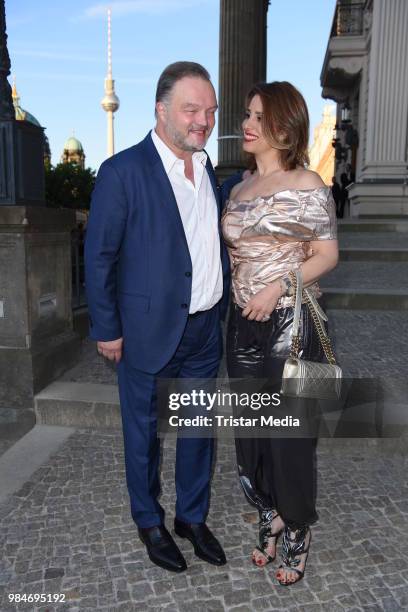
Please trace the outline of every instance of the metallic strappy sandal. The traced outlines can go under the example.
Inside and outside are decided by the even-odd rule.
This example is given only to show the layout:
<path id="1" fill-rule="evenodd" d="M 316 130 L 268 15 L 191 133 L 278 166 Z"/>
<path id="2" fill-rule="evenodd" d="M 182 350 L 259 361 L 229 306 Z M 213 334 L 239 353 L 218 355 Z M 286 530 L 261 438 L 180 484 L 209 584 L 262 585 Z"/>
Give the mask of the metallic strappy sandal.
<path id="1" fill-rule="evenodd" d="M 280 565 L 276 575 L 277 580 L 281 585 L 286 586 L 294 584 L 303 578 L 307 561 L 311 538 L 311 534 L 309 526 L 305 525 L 295 531 L 291 531 L 288 526 L 285 527 L 282 544 L 282 559 L 283 563 Z M 299 577 L 294 581 L 283 581 L 278 578 L 278 574 L 281 569 L 288 571 L 295 572 Z M 305 553 L 307 553 L 303 570 L 299 570 L 297 566 L 302 562 L 301 556 Z M 306 547 L 306 537 L 310 533 L 308 545 Z M 295 537 L 292 539 L 289 535 L 294 532 Z"/>
<path id="2" fill-rule="evenodd" d="M 257 563 L 253 555 L 252 560 L 257 567 L 264 567 L 275 559 L 276 555 L 273 557 L 266 552 L 269 545 L 269 540 L 274 537 L 276 545 L 277 539 L 282 532 L 283 528 L 274 533 L 271 531 L 272 522 L 279 514 L 273 509 L 265 510 L 259 512 L 260 519 L 259 522 L 259 544 L 254 548 L 261 553 L 266 560 L 265 563 Z"/>

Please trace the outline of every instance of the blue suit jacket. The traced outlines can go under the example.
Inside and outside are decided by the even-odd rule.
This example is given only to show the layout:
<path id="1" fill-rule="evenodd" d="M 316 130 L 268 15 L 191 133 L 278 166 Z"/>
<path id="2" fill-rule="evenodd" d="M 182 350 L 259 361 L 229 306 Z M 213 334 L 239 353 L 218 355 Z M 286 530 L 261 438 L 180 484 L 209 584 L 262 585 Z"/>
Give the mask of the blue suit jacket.
<path id="1" fill-rule="evenodd" d="M 90 337 L 95 340 L 108 341 L 124 336 L 125 358 L 132 366 L 150 373 L 158 372 L 172 357 L 183 334 L 189 311 L 192 280 L 192 263 L 179 211 L 171 185 L 149 133 L 142 142 L 109 158 L 100 166 L 93 194 L 85 241 L 85 263 L 86 287 L 90 320 Z M 225 246 L 220 238 L 224 283 L 224 293 L 219 305 L 221 318 L 226 315 L 229 291 L 229 262 Z M 206 168 L 213 188 L 220 214 L 220 203 L 214 170 L 208 158 Z"/>

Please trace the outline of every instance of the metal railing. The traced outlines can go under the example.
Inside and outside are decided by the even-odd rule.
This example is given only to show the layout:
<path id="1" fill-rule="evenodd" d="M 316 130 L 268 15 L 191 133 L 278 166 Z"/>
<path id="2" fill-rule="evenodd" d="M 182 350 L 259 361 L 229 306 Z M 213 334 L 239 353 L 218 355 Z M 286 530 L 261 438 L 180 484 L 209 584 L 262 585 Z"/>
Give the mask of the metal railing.
<path id="1" fill-rule="evenodd" d="M 331 34 L 332 37 L 341 36 L 359 36 L 363 34 L 364 24 L 364 3 L 339 2 L 336 7 Z"/>

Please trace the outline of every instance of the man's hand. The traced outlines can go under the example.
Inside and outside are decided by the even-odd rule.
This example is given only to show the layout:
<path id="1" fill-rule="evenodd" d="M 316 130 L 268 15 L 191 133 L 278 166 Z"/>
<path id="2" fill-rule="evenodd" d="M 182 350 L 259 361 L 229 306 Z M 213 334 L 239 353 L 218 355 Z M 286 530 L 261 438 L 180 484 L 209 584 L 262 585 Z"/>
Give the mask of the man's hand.
<path id="1" fill-rule="evenodd" d="M 122 355 L 123 339 L 122 337 L 112 341 L 97 341 L 97 347 L 98 353 L 111 361 L 116 361 L 114 362 L 119 363 Z"/>
<path id="2" fill-rule="evenodd" d="M 242 316 L 247 318 L 249 320 L 264 321 L 268 320 L 278 301 L 282 294 L 281 286 L 279 281 L 274 281 L 273 283 L 258 292 L 248 301 L 245 308 L 243 309 Z"/>

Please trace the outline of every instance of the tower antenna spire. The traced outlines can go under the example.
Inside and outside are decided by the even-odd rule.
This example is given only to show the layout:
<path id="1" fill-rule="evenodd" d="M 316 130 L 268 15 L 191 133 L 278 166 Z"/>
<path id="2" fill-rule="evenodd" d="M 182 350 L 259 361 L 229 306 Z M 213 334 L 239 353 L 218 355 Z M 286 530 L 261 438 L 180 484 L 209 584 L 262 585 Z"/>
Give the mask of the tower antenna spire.
<path id="1" fill-rule="evenodd" d="M 119 107 L 120 102 L 118 97 L 115 95 L 114 81 L 112 77 L 112 56 L 111 33 L 111 9 L 108 7 L 108 62 L 107 75 L 105 79 L 104 90 L 105 88 L 105 95 L 101 102 L 101 106 L 107 113 L 107 151 L 108 157 L 114 155 L 114 117 L 113 115 Z"/>
<path id="2" fill-rule="evenodd" d="M 108 74 L 108 78 L 112 79 L 112 57 L 111 36 L 111 8 L 108 8 Z"/>

